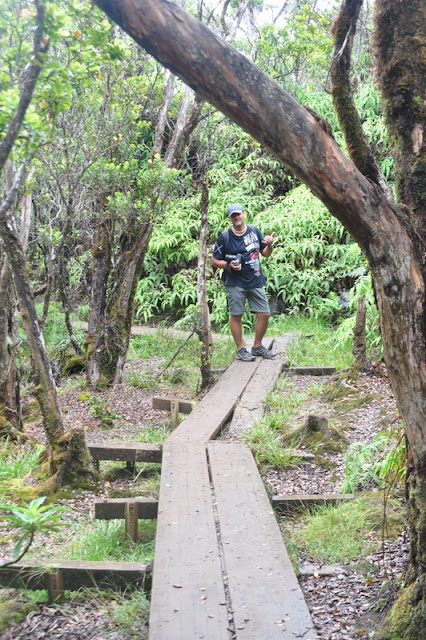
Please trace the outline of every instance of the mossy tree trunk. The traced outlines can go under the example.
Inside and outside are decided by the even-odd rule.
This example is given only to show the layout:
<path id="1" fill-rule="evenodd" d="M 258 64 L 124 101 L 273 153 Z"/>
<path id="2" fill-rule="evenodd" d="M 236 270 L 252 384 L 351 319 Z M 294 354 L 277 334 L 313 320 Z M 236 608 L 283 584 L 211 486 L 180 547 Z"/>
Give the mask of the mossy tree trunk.
<path id="1" fill-rule="evenodd" d="M 92 252 L 93 262 L 88 321 L 88 330 L 86 340 L 87 365 L 86 372 L 88 381 L 95 387 L 100 377 L 100 363 L 101 351 L 103 347 L 102 339 L 104 328 L 107 288 L 111 267 L 111 230 L 110 225 L 104 221 L 98 225 L 95 242 L 92 248 Z"/>
<path id="2" fill-rule="evenodd" d="M 377 0 L 375 7 L 375 49 L 379 84 L 384 100 L 386 120 L 394 154 L 397 199 L 405 205 L 408 218 L 407 229 L 416 252 L 415 259 L 420 268 L 419 279 L 416 283 L 418 294 L 415 308 L 404 312 L 414 314 L 423 312 L 423 360 L 416 364 L 423 370 L 406 382 L 411 388 L 419 386 L 421 376 L 426 376 L 425 344 L 426 340 L 426 308 L 421 296 L 426 278 L 426 8 L 423 0 L 411 0 L 403 2 L 388 0 Z M 426 437 L 424 431 L 416 433 L 416 438 L 408 438 L 413 463 L 408 480 L 409 496 L 409 518 L 411 533 L 411 560 L 415 570 L 416 584 L 413 591 L 406 626 L 401 634 L 401 640 L 412 640 L 422 637 L 426 628 L 426 455 L 424 449 Z M 399 337 L 401 349 L 410 348 L 407 342 L 416 338 L 408 333 Z M 402 412 L 405 424 L 409 418 Z M 426 403 L 426 393 L 423 397 L 423 408 Z"/>
<path id="3" fill-rule="evenodd" d="M 205 179 L 201 181 L 201 193 L 200 210 L 201 216 L 200 233 L 198 261 L 197 284 L 198 320 L 197 332 L 201 345 L 201 389 L 207 388 L 212 382 L 211 364 L 210 364 L 213 345 L 209 310 L 207 302 L 206 281 L 207 236 L 208 222 L 208 215 L 209 193 L 207 181 Z"/>
<path id="4" fill-rule="evenodd" d="M 0 309 L 0 437 L 9 437 L 17 440 L 22 434 L 23 426 L 22 422 L 20 398 L 20 380 L 16 360 L 16 350 L 19 343 L 18 328 L 18 310 L 12 275 L 7 257 L 4 251 L 0 246 L 0 298 L 1 302 Z M 9 160 L 5 166 L 5 188 L 7 193 L 12 187 L 14 176 L 14 164 Z M 11 206 L 14 210 L 16 207 L 16 199 Z"/>
<path id="5" fill-rule="evenodd" d="M 0 220 L 0 234 L 3 239 L 13 274 L 14 281 L 19 300 L 22 320 L 26 334 L 30 353 L 35 384 L 35 393 L 40 406 L 43 418 L 43 424 L 49 449 L 50 479 L 43 487 L 44 491 L 55 490 L 64 484 L 69 483 L 70 479 L 77 478 L 79 485 L 86 480 L 94 482 L 98 477 L 86 448 L 86 456 L 78 461 L 72 455 L 76 447 L 74 441 L 81 441 L 81 434 L 70 432 L 66 432 L 57 397 L 56 388 L 42 332 L 38 322 L 28 273 L 24 254 L 18 237 L 9 225 Z"/>
<path id="6" fill-rule="evenodd" d="M 413 502 L 413 512 L 419 514 L 412 525 L 415 567 L 420 591 L 418 607 L 424 611 L 425 593 L 426 541 L 424 493 L 426 467 L 426 326 L 425 227 L 426 223 L 425 118 L 425 23 L 424 0 L 376 0 L 376 47 L 378 55 L 377 71 L 386 101 L 389 125 L 394 131 L 400 204 L 395 206 L 381 186 L 366 178 L 344 154 L 310 114 L 276 83 L 238 52 L 195 19 L 167 0 L 129 0 L 119 3 L 109 0 L 95 0 L 99 6 L 143 47 L 196 91 L 249 133 L 310 188 L 352 235 L 367 257 L 374 280 L 385 356 L 392 386 L 403 421 L 413 460 L 412 484 L 424 490 Z"/>
<path id="7" fill-rule="evenodd" d="M 20 384 L 19 375 L 16 363 L 16 349 L 18 345 L 18 340 L 17 306 L 11 273 L 6 255 L 3 252 L 0 256 L 0 297 L 1 301 L 0 310 L 0 438 L 9 437 L 15 440 L 22 435 L 23 427 L 22 423 L 20 399 Z"/>
<path id="8" fill-rule="evenodd" d="M 143 270 L 143 264 L 152 232 L 152 223 L 147 223 L 142 226 L 132 247 L 124 253 L 121 268 L 108 301 L 105 312 L 105 330 L 96 349 L 100 349 L 99 371 L 102 380 L 108 384 L 119 384 L 121 381 L 131 334 L 133 320 L 136 289 Z"/>

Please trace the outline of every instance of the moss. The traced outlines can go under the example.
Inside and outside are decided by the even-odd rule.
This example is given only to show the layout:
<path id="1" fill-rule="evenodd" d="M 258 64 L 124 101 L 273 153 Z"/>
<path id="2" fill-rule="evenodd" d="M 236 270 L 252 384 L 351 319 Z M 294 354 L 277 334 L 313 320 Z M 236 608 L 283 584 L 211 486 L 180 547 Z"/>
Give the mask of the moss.
<path id="1" fill-rule="evenodd" d="M 405 590 L 400 595 L 392 607 L 384 622 L 374 634 L 373 640 L 420 640 L 425 637 L 424 632 L 426 625 L 426 612 L 424 602 L 419 597 L 420 591 L 418 583 L 413 583 Z"/>
<path id="2" fill-rule="evenodd" d="M 90 399 L 91 395 L 91 393 L 89 392 L 83 392 L 78 396 L 78 400 L 81 402 L 84 402 Z"/>
<path id="3" fill-rule="evenodd" d="M 29 502 L 35 499 L 41 495 L 38 491 L 38 486 L 32 487 L 28 486 L 26 479 L 14 479 L 12 480 L 2 482 L 2 494 L 7 497 L 10 497 L 14 502 L 18 501 Z"/>
<path id="4" fill-rule="evenodd" d="M 28 602 L 24 603 L 14 600 L 8 600 L 4 602 L 0 602 L 0 633 L 2 633 L 14 623 L 19 622 L 27 616 L 30 612 L 38 609 L 37 604 Z"/>
<path id="5" fill-rule="evenodd" d="M 86 356 L 75 355 L 67 360 L 62 369 L 62 375 L 65 376 L 74 374 L 79 373 L 85 370 L 86 366 Z"/>
<path id="6" fill-rule="evenodd" d="M 340 453 L 346 450 L 348 443 L 346 439 L 335 426 L 328 425 L 329 435 L 320 432 L 309 432 L 305 435 L 305 426 L 300 427 L 295 431 L 283 438 L 283 443 L 290 447 L 296 441 L 298 448 L 303 443 L 307 449 L 315 453 L 316 457 L 315 461 L 323 466 L 334 467 L 333 463 L 320 455 L 326 453 Z"/>

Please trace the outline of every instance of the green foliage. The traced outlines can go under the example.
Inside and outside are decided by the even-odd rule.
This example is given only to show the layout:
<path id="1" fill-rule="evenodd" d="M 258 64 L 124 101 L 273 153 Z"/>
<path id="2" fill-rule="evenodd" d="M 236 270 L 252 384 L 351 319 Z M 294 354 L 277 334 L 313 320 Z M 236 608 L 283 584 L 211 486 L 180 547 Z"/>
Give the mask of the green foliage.
<path id="1" fill-rule="evenodd" d="M 108 399 L 101 396 L 97 395 L 95 396 L 91 396 L 89 400 L 89 405 L 92 407 L 90 411 L 92 415 L 100 420 L 102 425 L 112 427 L 115 420 L 121 419 L 121 416 L 116 412 L 108 407 Z"/>
<path id="2" fill-rule="evenodd" d="M 46 497 L 40 497 L 23 506 L 19 506 L 7 504 L 0 504 L 1 518 L 16 528 L 20 537 L 14 549 L 13 558 L 15 560 L 23 555 L 29 548 L 36 533 L 47 533 L 58 532 L 64 524 L 60 522 L 60 517 L 66 510 L 63 506 L 47 505 L 43 505 Z"/>
<path id="3" fill-rule="evenodd" d="M 395 429 L 391 429 L 387 432 L 378 435 L 372 442 L 365 444 L 361 442 L 354 443 L 347 449 L 345 459 L 345 478 L 342 488 L 342 493 L 352 493 L 358 488 L 362 488 L 371 484 L 389 491 L 399 484 L 405 482 L 406 472 L 406 452 L 404 432 L 402 422 Z"/>

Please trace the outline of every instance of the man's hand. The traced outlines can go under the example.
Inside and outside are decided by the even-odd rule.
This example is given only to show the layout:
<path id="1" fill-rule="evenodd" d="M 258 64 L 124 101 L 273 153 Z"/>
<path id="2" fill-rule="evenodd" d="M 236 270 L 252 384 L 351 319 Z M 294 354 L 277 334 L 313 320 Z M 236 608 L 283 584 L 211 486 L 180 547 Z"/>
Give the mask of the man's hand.
<path id="1" fill-rule="evenodd" d="M 272 247 L 274 242 L 274 238 L 275 232 L 272 232 L 271 235 L 269 235 L 265 236 L 262 242 L 266 244 L 268 247 Z"/>
<path id="2" fill-rule="evenodd" d="M 229 263 L 231 268 L 235 271 L 241 271 L 242 267 L 241 261 L 239 264 L 235 264 L 235 260 L 233 260 Z"/>

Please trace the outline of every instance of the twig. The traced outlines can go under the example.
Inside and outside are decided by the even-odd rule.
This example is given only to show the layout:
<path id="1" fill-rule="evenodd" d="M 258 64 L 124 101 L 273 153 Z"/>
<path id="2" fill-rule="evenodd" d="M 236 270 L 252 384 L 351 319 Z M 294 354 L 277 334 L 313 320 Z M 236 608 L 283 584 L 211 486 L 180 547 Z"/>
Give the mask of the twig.
<path id="1" fill-rule="evenodd" d="M 179 353 L 185 346 L 189 340 L 194 334 L 195 332 L 195 328 L 189 335 L 184 342 L 179 347 L 172 357 L 166 365 L 155 377 L 155 379 L 159 378 L 168 368 L 177 356 Z"/>

